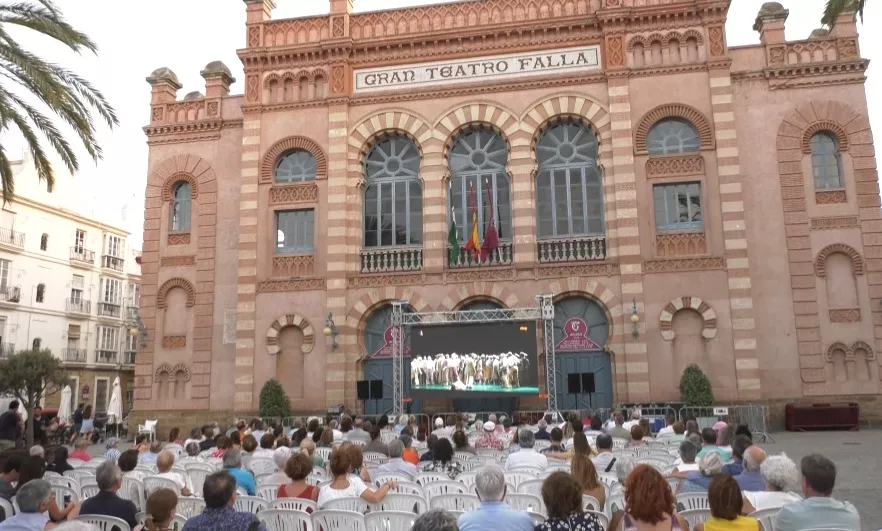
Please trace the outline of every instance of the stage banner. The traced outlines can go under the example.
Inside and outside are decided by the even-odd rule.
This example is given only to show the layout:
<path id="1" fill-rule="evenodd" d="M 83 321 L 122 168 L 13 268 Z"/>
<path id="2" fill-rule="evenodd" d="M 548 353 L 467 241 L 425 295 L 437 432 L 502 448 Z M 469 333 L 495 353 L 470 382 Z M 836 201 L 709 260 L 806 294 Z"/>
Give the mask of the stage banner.
<path id="1" fill-rule="evenodd" d="M 587 324 L 580 318 L 571 318 L 566 323 L 564 327 L 564 337 L 555 347 L 555 353 L 576 352 L 592 352 L 603 351 L 602 347 L 589 338 L 587 334 L 588 328 Z"/>
<path id="2" fill-rule="evenodd" d="M 392 335 L 393 327 L 386 327 L 384 334 L 384 345 L 382 346 L 373 353 L 371 357 L 375 359 L 390 358 L 393 356 L 393 339 Z M 405 357 L 411 357 L 411 349 L 405 345 L 404 352 Z"/>

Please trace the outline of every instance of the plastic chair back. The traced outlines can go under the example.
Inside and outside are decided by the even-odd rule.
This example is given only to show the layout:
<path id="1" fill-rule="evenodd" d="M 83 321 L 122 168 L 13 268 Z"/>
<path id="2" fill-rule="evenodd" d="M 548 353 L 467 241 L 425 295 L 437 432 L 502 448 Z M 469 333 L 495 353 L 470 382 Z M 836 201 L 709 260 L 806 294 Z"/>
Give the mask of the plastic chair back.
<path id="1" fill-rule="evenodd" d="M 100 488 L 96 485 L 87 485 L 80 488 L 81 500 L 87 499 L 97 495 L 100 491 Z"/>
<path id="2" fill-rule="evenodd" d="M 421 514 L 428 509 L 428 505 L 426 501 L 422 496 L 413 494 L 398 494 L 388 493 L 381 502 L 368 504 L 371 511 L 401 511 Z"/>
<path id="3" fill-rule="evenodd" d="M 176 510 L 176 514 L 180 515 L 188 519 L 198 515 L 202 513 L 206 506 L 204 499 L 195 497 L 179 497 Z"/>
<path id="4" fill-rule="evenodd" d="M 480 505 L 480 500 L 475 494 L 444 494 L 431 498 L 429 502 L 430 509 L 443 509 L 449 511 L 460 511 L 465 512 L 477 509 Z"/>
<path id="5" fill-rule="evenodd" d="M 254 514 L 259 514 L 259 512 L 269 507 L 268 501 L 262 498 L 255 496 L 244 496 L 236 495 L 235 510 L 241 512 L 248 512 Z"/>
<path id="6" fill-rule="evenodd" d="M 119 518 L 101 515 L 80 515 L 75 519 L 78 521 L 90 524 L 97 527 L 101 531 L 113 531 L 115 527 L 118 531 L 131 531 L 131 528 L 127 522 Z"/>
<path id="7" fill-rule="evenodd" d="M 603 508 L 598 500 L 594 497 L 589 495 L 583 494 L 582 498 L 583 500 L 583 510 L 599 511 L 603 511 Z"/>
<path id="8" fill-rule="evenodd" d="M 507 493 L 505 497 L 504 502 L 511 506 L 514 509 L 522 511 L 531 511 L 541 513 L 546 513 L 541 497 L 532 494 L 518 493 Z"/>
<path id="9" fill-rule="evenodd" d="M 366 531 L 364 516 L 357 512 L 341 510 L 319 510 L 312 514 L 313 530 L 335 531 L 337 530 L 354 531 Z"/>
<path id="10" fill-rule="evenodd" d="M 317 503 L 311 500 L 300 498 L 278 498 L 270 502 L 268 511 L 277 509 L 284 510 L 294 510 L 302 512 L 310 512 L 309 509 L 313 512 L 317 509 Z"/>
<path id="11" fill-rule="evenodd" d="M 517 493 L 530 494 L 537 496 L 541 499 L 541 489 L 544 481 L 540 479 L 535 479 L 533 480 L 525 481 L 521 483 L 517 486 Z"/>
<path id="12" fill-rule="evenodd" d="M 314 531 L 312 518 L 309 514 L 303 511 L 288 509 L 265 509 L 258 514 L 258 518 L 263 524 L 267 531 Z"/>
<path id="13" fill-rule="evenodd" d="M 125 474 L 122 479 L 122 485 L 117 494 L 121 498 L 127 499 L 133 502 L 138 510 L 143 510 L 145 507 L 146 501 L 143 482 L 136 478 Z"/>
<path id="14" fill-rule="evenodd" d="M 441 481 L 431 481 L 422 486 L 426 499 L 429 500 L 439 495 L 448 494 L 465 494 L 469 492 L 469 488 L 464 484 L 458 481 L 446 479 Z"/>
<path id="15" fill-rule="evenodd" d="M 4 520 L 10 518 L 15 515 L 15 510 L 10 502 L 3 498 L 0 498 L 0 509 L 3 513 Z"/>
<path id="16" fill-rule="evenodd" d="M 698 524 L 706 522 L 711 516 L 711 512 L 709 508 L 703 508 L 701 509 L 693 509 L 681 511 L 678 511 L 680 516 L 686 520 L 690 529 L 694 529 Z"/>
<path id="17" fill-rule="evenodd" d="M 370 513 L 365 516 L 365 524 L 367 531 L 410 531 L 418 515 L 411 512 L 391 511 L 379 511 Z"/>
<path id="18" fill-rule="evenodd" d="M 250 462 L 249 468 L 255 475 L 266 474 L 273 474 L 276 470 L 275 462 L 271 459 L 261 457 L 259 458 L 252 458 Z"/>
<path id="19" fill-rule="evenodd" d="M 749 516 L 758 520 L 762 531 L 775 531 L 775 523 L 780 507 L 771 508 L 755 511 L 749 514 Z"/>
<path id="20" fill-rule="evenodd" d="M 324 510 L 335 510 L 356 512 L 363 515 L 366 511 L 368 506 L 366 501 L 359 497 L 344 497 L 342 498 L 334 499 L 327 502 L 322 508 Z"/>
<path id="21" fill-rule="evenodd" d="M 708 495 L 705 493 L 681 493 L 676 496 L 677 504 L 677 511 L 680 512 L 688 510 L 701 509 L 709 509 L 709 504 Z"/>
<path id="22" fill-rule="evenodd" d="M 538 526 L 547 520 L 545 515 L 537 512 L 527 511 L 527 513 L 530 517 L 534 526 Z"/>

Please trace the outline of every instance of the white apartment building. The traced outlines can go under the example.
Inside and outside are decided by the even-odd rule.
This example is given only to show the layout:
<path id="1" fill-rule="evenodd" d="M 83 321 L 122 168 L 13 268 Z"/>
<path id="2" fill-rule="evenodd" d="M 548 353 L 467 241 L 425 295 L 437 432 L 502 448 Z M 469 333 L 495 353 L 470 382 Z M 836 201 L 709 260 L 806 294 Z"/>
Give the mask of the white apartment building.
<path id="1" fill-rule="evenodd" d="M 37 178 L 27 159 L 15 163 L 17 192 L 15 199 L 0 209 L 0 357 L 25 349 L 47 348 L 63 361 L 73 381 L 72 406 L 81 403 L 92 404 L 95 411 L 106 411 L 114 377 L 120 376 L 125 408 L 130 410 L 133 397 L 135 353 L 138 339 L 132 332 L 140 293 L 140 253 L 128 245 L 129 232 L 98 221 L 91 215 L 80 215 L 74 210 L 89 208 L 87 204 L 73 202 L 68 209 L 63 204 L 77 199 L 75 194 L 46 193 L 45 188 L 39 190 Z M 46 398 L 46 407 L 58 407 L 60 395 Z M 59 175 L 59 179 L 71 179 L 69 175 Z"/>

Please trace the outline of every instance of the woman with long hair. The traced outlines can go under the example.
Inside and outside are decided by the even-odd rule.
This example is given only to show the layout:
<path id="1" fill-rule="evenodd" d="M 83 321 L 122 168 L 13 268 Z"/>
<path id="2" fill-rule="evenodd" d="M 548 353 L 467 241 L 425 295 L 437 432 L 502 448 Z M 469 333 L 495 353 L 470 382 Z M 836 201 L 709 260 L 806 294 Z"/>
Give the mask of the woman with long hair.
<path id="1" fill-rule="evenodd" d="M 619 514 L 620 518 L 616 523 L 615 518 L 608 529 L 619 531 L 629 530 L 652 531 L 681 531 L 690 529 L 684 519 L 676 513 L 676 499 L 669 485 L 658 471 L 649 465 L 640 464 L 627 477 L 624 486 L 626 510 Z"/>
<path id="2" fill-rule="evenodd" d="M 334 436 L 333 429 L 328 428 L 321 432 L 321 436 L 319 442 L 317 446 L 323 448 L 329 448 L 333 446 Z"/>
<path id="3" fill-rule="evenodd" d="M 180 428 L 174 427 L 169 431 L 168 440 L 169 444 L 175 444 L 182 445 L 183 441 L 180 437 Z"/>
<path id="4" fill-rule="evenodd" d="M 602 483 L 598 480 L 596 468 L 589 456 L 581 454 L 577 454 L 573 456 L 571 464 L 571 474 L 580 485 L 584 494 L 594 497 L 599 503 L 599 507 L 595 510 L 602 511 L 605 506 L 606 500 L 605 490 Z"/>
<path id="5" fill-rule="evenodd" d="M 454 461 L 454 453 L 452 445 L 449 439 L 445 438 L 440 438 L 435 445 L 433 449 L 433 460 L 431 464 L 427 466 L 424 470 L 444 473 L 453 481 L 459 474 L 463 472 L 463 468 L 458 462 Z"/>
<path id="6" fill-rule="evenodd" d="M 67 447 L 63 446 L 59 446 L 55 450 L 52 462 L 48 466 L 47 470 L 63 475 L 63 473 L 74 469 L 68 462 L 69 452 Z"/>
<path id="7" fill-rule="evenodd" d="M 92 441 L 91 440 L 92 431 L 94 431 L 94 423 L 92 417 L 92 405 L 87 405 L 83 411 L 83 422 L 80 431 L 81 437 L 88 441 Z"/>
<path id="8" fill-rule="evenodd" d="M 167 531 L 172 529 L 172 521 L 175 515 L 178 498 L 177 494 L 173 490 L 165 488 L 154 490 L 146 500 L 146 513 L 145 529 L 149 531 Z"/>
<path id="9" fill-rule="evenodd" d="M 45 463 L 41 457 L 31 456 L 24 460 L 19 470 L 19 477 L 16 489 L 16 492 L 29 481 L 42 479 L 47 468 Z M 78 505 L 77 503 L 70 503 L 66 506 L 62 508 L 58 507 L 55 495 L 49 497 L 48 513 L 53 522 L 59 522 L 65 520 L 67 517 Z M 55 450 L 58 457 L 58 450 L 64 449 L 65 464 L 67 456 L 67 448 L 62 446 Z"/>

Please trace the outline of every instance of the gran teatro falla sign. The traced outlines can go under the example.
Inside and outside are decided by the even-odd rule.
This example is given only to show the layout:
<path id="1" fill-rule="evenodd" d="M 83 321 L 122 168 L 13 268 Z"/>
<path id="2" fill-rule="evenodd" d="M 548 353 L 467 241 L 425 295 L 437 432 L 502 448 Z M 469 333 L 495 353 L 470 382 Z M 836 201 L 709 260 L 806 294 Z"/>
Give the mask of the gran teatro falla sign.
<path id="1" fill-rule="evenodd" d="M 519 78 L 593 72 L 601 69 L 599 45 L 569 48 L 482 57 L 451 61 L 441 61 L 399 66 L 361 69 L 354 71 L 355 80 L 354 87 L 356 93 L 406 89 L 417 89 L 435 86 L 476 82 L 514 80 Z"/>

